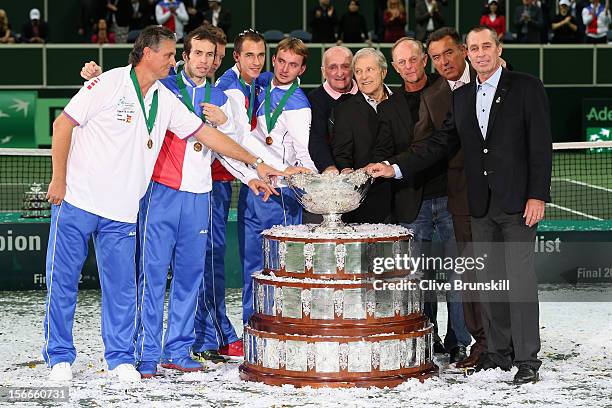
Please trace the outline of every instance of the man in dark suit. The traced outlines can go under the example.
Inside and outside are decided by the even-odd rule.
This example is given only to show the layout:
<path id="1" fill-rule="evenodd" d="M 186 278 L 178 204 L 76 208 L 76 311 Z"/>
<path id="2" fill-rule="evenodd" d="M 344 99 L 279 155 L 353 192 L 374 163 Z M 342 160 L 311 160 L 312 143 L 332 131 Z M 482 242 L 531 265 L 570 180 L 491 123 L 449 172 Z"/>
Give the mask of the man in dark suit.
<path id="1" fill-rule="evenodd" d="M 207 0 L 183 0 L 189 19 L 188 23 L 185 26 L 184 30 L 185 34 L 190 32 L 202 24 L 204 20 L 204 14 L 209 8 Z"/>
<path id="2" fill-rule="evenodd" d="M 441 6 L 445 5 L 449 2 L 446 0 L 417 0 L 415 6 L 416 34 L 416 39 L 423 42 L 427 40 L 429 34 L 441 27 L 445 25 L 442 13 Z"/>
<path id="3" fill-rule="evenodd" d="M 408 177 L 393 181 L 393 220 L 414 231 L 415 252 L 430 254 L 436 231 L 438 238 L 434 245 L 444 251 L 446 256 L 455 256 L 457 251 L 451 214 L 447 211 L 447 181 L 446 177 L 447 165 L 445 158 L 414 177 Z M 396 90 L 388 99 L 379 105 L 379 139 L 384 140 L 390 137 L 393 141 L 395 155 L 407 150 L 413 141 L 415 124 L 419 119 L 419 108 L 422 94 L 432 82 L 436 82 L 437 75 L 426 76 L 427 57 L 421 42 L 406 37 L 397 41 L 392 48 L 393 66 L 404 81 L 404 86 Z M 438 335 L 437 312 L 437 299 L 435 290 L 425 292 L 424 312 L 434 326 L 434 352 L 439 353 L 450 353 L 450 363 L 455 363 L 466 358 L 466 348 L 471 342 L 471 337 L 465 326 L 460 296 L 460 292 L 451 290 L 446 292 L 448 316 L 447 332 L 443 343 Z M 449 278 L 460 279 L 453 272 L 449 272 Z M 395 156 L 385 158 L 392 163 L 396 163 Z M 434 276 L 434 269 L 425 272 Z"/>
<path id="4" fill-rule="evenodd" d="M 419 108 L 422 91 L 439 77 L 434 74 L 428 76 L 425 71 L 427 63 L 427 56 L 420 41 L 404 37 L 394 44 L 391 51 L 393 67 L 402 78 L 404 84 L 400 87 L 386 100 L 381 103 L 378 110 L 380 124 L 379 129 L 379 138 L 392 138 L 394 146 L 394 154 L 398 154 L 409 148 L 414 139 L 414 128 L 419 118 Z M 421 173 L 416 177 L 394 181 L 394 192 L 393 221 L 406 224 L 412 223 L 417 217 L 423 198 L 423 185 L 425 181 L 425 174 Z M 429 172 L 430 179 L 442 174 L 447 167 L 443 164 Z M 389 156 L 386 160 L 393 162 L 393 157 Z"/>
<path id="5" fill-rule="evenodd" d="M 517 31 L 517 42 L 522 43 L 540 43 L 542 39 L 542 29 L 544 24 L 542 10 L 540 7 L 531 0 L 523 0 L 523 4 L 516 7 L 514 18 L 514 26 Z"/>
<path id="6" fill-rule="evenodd" d="M 204 12 L 204 20 L 210 22 L 213 26 L 221 28 L 224 32 L 227 38 L 230 38 L 229 34 L 229 30 L 231 26 L 231 13 L 227 8 L 222 8 L 221 4 L 221 0 L 209 0 L 209 9 Z"/>
<path id="7" fill-rule="evenodd" d="M 349 48 L 342 46 L 335 46 L 326 50 L 323 56 L 321 71 L 325 80 L 323 84 L 309 92 L 308 97 L 311 107 L 312 115 L 309 142 L 309 153 L 319 172 L 338 174 L 330 145 L 334 122 L 334 108 L 357 93 L 358 89 L 351 70 L 351 65 L 353 54 Z M 302 223 L 321 223 L 323 219 L 321 215 L 310 213 L 304 210 L 302 216 Z"/>
<path id="8" fill-rule="evenodd" d="M 312 36 L 312 42 L 317 43 L 334 43 L 336 40 L 336 29 L 338 22 L 338 17 L 334 7 L 329 0 L 319 0 L 318 5 L 312 8 L 309 14 L 308 22 Z"/>
<path id="9" fill-rule="evenodd" d="M 370 162 L 383 160 L 392 154 L 393 146 L 391 140 L 380 140 L 377 135 L 378 129 L 377 105 L 389 97 L 390 91 L 383 82 L 387 72 L 387 63 L 383 54 L 379 51 L 372 48 L 363 48 L 356 53 L 353 59 L 352 66 L 359 92 L 338 106 L 334 110 L 335 121 L 331 143 L 334 159 L 338 170 L 344 173 L 364 167 Z M 389 180 L 378 180 L 371 187 L 364 201 L 358 209 L 343 215 L 343 221 L 348 222 L 377 223 L 386 221 L 391 211 L 391 188 Z"/>
<path id="10" fill-rule="evenodd" d="M 502 70 L 500 58 L 502 49 L 495 32 L 487 27 L 477 27 L 467 35 L 468 57 L 478 74 L 476 81 L 455 91 L 453 95 L 451 109 L 441 129 L 425 140 L 414 144 L 398 163 L 403 174 L 412 174 L 423 169 L 462 146 L 465 158 L 465 169 L 468 185 L 468 198 L 475 255 L 485 260 L 485 267 L 476 271 L 478 283 L 484 284 L 497 278 L 484 254 L 493 254 L 496 245 L 503 248 L 509 289 L 499 295 L 492 291 L 480 291 L 488 351 L 481 355 L 477 370 L 500 368 L 508 372 L 513 364 L 519 366 L 513 382 L 520 384 L 537 381 L 541 362 L 537 356 L 540 348 L 538 292 L 534 264 L 534 245 L 537 223 L 543 219 L 546 201 L 550 201 L 550 184 L 552 168 L 552 142 L 548 100 L 542 82 L 530 75 Z M 395 171 L 390 165 L 375 164 L 368 170 L 375 176 L 394 177 Z M 495 242 L 500 233 L 503 238 L 500 242 Z"/>
<path id="11" fill-rule="evenodd" d="M 326 50 L 324 54 L 321 69 L 325 82 L 319 87 L 309 92 L 308 97 L 311 107 L 312 117 L 309 142 L 309 153 L 319 172 L 338 172 L 332 154 L 330 144 L 332 129 L 334 121 L 332 114 L 334 108 L 357 93 L 358 89 L 352 75 L 351 64 L 353 56 L 352 52 L 349 48 L 342 46 L 335 46 Z"/>
<path id="12" fill-rule="evenodd" d="M 466 61 L 467 52 L 455 28 L 444 27 L 430 34 L 428 42 L 428 52 L 433 65 L 441 76 L 422 93 L 419 117 L 415 130 L 415 143 L 430 136 L 434 130 L 440 129 L 450 107 L 453 91 L 475 80 L 476 73 Z M 464 152 L 460 150 L 449 159 L 447 169 L 447 182 L 448 210 L 452 215 L 454 233 L 460 256 L 473 256 L 468 251 L 468 245 L 472 240 L 467 194 L 467 183 L 464 170 Z M 457 368 L 471 367 L 477 364 L 480 354 L 487 349 L 486 338 L 482 324 L 480 303 L 474 291 L 464 291 L 462 295 L 464 321 L 469 333 L 475 338 L 475 344 L 471 348 L 469 357 L 456 363 Z M 465 271 L 461 277 L 463 281 L 475 281 L 474 271 Z"/>

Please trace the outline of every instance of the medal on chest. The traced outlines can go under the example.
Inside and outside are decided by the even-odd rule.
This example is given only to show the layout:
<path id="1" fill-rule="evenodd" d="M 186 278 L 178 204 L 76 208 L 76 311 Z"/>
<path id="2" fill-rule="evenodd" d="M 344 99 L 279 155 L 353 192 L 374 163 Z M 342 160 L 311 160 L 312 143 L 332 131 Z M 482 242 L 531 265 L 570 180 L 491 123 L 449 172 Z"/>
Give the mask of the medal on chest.
<path id="1" fill-rule="evenodd" d="M 195 113 L 195 109 L 182 77 L 182 73 L 178 73 L 176 76 L 176 81 L 179 91 L 181 94 L 183 103 L 191 112 Z M 211 87 L 209 81 L 206 81 L 204 99 L 204 103 L 209 103 L 211 99 Z M 203 150 L 203 146 L 201 142 L 196 142 L 193 146 L 194 152 L 200 152 Z M 206 118 L 203 110 L 200 116 L 203 122 L 206 122 Z M 196 92 L 197 88 L 192 91 Z"/>
<path id="2" fill-rule="evenodd" d="M 291 96 L 298 88 L 298 83 L 296 79 L 287 91 L 286 91 L 273 111 L 271 109 L 271 83 L 266 86 L 265 93 L 264 114 L 265 116 L 267 129 L 269 133 L 264 142 L 269 146 L 273 144 L 273 138 L 271 137 L 271 133 L 277 122 L 287 102 Z"/>
<path id="3" fill-rule="evenodd" d="M 148 115 L 147 114 L 144 103 L 144 99 L 137 78 L 134 68 L 132 68 L 130 72 L 130 76 L 137 95 L 138 99 L 145 121 L 148 133 L 148 139 L 146 145 L 148 149 L 152 149 L 154 144 L 151 135 L 152 129 L 153 129 L 158 109 L 158 91 L 157 89 L 154 91 L 152 101 Z"/>

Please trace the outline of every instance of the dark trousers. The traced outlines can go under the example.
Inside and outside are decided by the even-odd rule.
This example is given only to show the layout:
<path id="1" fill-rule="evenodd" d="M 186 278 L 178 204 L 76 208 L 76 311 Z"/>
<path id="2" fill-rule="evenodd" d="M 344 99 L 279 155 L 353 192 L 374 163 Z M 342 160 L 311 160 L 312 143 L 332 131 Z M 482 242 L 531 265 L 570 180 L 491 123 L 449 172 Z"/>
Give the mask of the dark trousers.
<path id="1" fill-rule="evenodd" d="M 487 351 L 487 347 L 486 338 L 482 322 L 482 314 L 480 300 L 477 291 L 463 291 L 462 293 L 464 318 L 466 327 L 476 342 L 471 348 L 471 354 Z M 452 215 L 455 236 L 460 257 L 473 257 L 471 222 L 469 215 Z M 462 275 L 462 281 L 467 282 L 477 282 L 475 270 L 466 270 Z"/>
<path id="2" fill-rule="evenodd" d="M 536 369 L 540 368 L 541 362 L 537 357 L 540 347 L 538 294 L 534 263 L 534 244 L 537 226 L 527 227 L 521 213 L 507 214 L 501 210 L 500 203 L 494 195 L 490 194 L 488 213 L 482 217 L 471 217 L 471 224 L 475 257 L 485 257 L 485 267 L 481 270 L 477 270 L 477 282 L 488 282 L 499 279 L 509 279 L 509 290 L 504 292 L 480 291 L 484 332 L 487 340 L 488 352 L 493 361 L 502 366 L 527 364 Z M 494 263 L 503 260 L 505 268 L 496 268 Z M 503 250 L 503 255 L 495 256 L 498 250 Z M 499 276 L 505 269 L 505 276 Z"/>

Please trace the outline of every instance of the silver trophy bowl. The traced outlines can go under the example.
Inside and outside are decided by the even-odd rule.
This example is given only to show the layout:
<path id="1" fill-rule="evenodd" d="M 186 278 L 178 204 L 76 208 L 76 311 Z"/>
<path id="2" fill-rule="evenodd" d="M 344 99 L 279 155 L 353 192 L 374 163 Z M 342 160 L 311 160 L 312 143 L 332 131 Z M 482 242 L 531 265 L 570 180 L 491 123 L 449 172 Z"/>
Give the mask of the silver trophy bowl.
<path id="1" fill-rule="evenodd" d="M 372 177 L 363 170 L 357 170 L 347 174 L 296 174 L 289 177 L 287 181 L 288 185 L 295 193 L 301 205 L 309 212 L 323 216 L 323 222 L 313 230 L 319 230 L 343 232 L 351 232 L 352 228 L 342 222 L 341 215 L 357 209 L 363 200 L 372 182 Z"/>

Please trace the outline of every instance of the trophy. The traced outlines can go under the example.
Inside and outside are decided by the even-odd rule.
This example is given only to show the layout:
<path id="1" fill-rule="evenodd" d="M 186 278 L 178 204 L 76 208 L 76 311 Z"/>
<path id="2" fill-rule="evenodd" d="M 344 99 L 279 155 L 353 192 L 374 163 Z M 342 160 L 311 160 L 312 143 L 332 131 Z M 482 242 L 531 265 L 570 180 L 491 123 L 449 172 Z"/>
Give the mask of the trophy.
<path id="1" fill-rule="evenodd" d="M 243 330 L 244 362 L 239 368 L 242 380 L 263 382 L 270 385 L 286 385 L 320 387 L 394 387 L 411 377 L 423 380 L 435 374 L 437 368 L 433 361 L 433 326 L 423 313 L 424 297 L 418 285 L 419 273 L 399 264 L 379 270 L 380 260 L 400 258 L 411 255 L 410 244 L 413 232 L 399 225 L 385 224 L 343 224 L 341 214 L 358 209 L 373 179 L 361 169 L 348 174 L 297 174 L 288 178 L 287 183 L 306 210 L 323 216 L 324 220 L 320 225 L 278 225 L 262 232 L 263 269 L 253 275 L 253 315 Z"/>
<path id="2" fill-rule="evenodd" d="M 42 190 L 42 185 L 39 183 L 32 183 L 30 186 L 30 190 L 24 193 L 24 199 L 22 209 L 22 218 L 46 218 L 50 217 L 51 204 L 46 199 L 47 192 Z"/>
<path id="3" fill-rule="evenodd" d="M 362 169 L 346 174 L 295 174 L 288 178 L 287 183 L 296 195 L 299 202 L 309 212 L 323 216 L 323 222 L 319 225 L 314 227 L 313 231 L 325 230 L 329 232 L 353 232 L 355 227 L 342 223 L 341 214 L 357 209 L 365 197 L 372 182 L 372 177 Z"/>

